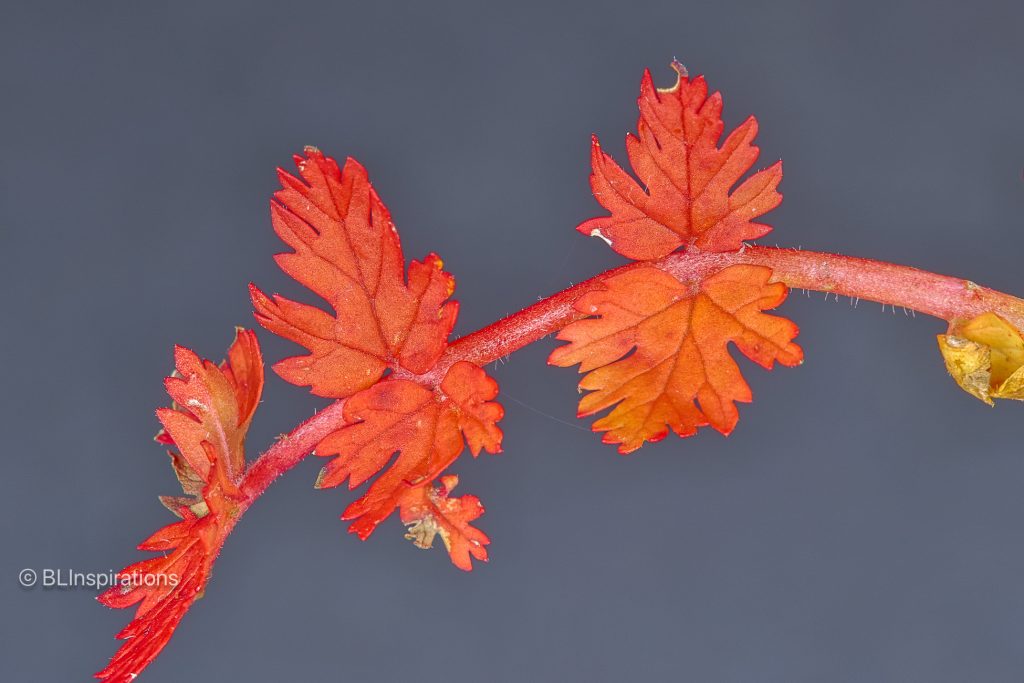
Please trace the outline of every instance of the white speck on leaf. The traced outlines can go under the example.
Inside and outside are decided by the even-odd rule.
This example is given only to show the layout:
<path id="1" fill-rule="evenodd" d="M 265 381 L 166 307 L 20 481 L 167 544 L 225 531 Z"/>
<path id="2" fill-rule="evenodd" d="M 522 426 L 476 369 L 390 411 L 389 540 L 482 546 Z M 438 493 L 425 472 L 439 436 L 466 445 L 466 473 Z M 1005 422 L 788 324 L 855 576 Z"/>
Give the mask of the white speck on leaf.
<path id="1" fill-rule="evenodd" d="M 597 228 L 596 228 L 590 232 L 590 237 L 597 237 L 601 239 L 610 246 L 612 246 L 612 240 L 607 237 Z"/>

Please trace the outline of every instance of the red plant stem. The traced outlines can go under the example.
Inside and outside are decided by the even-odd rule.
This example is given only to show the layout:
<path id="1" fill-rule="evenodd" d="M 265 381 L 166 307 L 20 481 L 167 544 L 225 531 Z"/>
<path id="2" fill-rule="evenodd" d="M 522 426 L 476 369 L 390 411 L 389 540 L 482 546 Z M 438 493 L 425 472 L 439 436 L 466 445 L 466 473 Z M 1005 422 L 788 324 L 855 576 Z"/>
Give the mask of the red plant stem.
<path id="1" fill-rule="evenodd" d="M 610 270 L 542 300 L 531 306 L 455 341 L 447 350 L 435 369 L 419 379 L 438 381 L 452 364 L 460 360 L 485 365 L 559 330 L 570 322 L 586 316 L 574 309 L 575 300 L 610 277 L 634 268 L 655 265 L 683 281 L 698 280 L 732 265 L 743 264 L 767 266 L 774 270 L 774 279 L 794 288 L 820 291 L 902 307 L 949 321 L 967 319 L 988 311 L 996 312 L 1017 328 L 1024 329 L 1024 300 L 976 284 L 968 280 L 940 275 L 910 267 L 846 256 L 789 249 L 755 246 L 734 253 L 685 252 L 672 254 L 653 263 L 634 263 Z"/>
<path id="2" fill-rule="evenodd" d="M 1019 329 L 1024 329 L 1024 300 L 977 284 L 969 280 L 941 275 L 906 266 L 852 257 L 779 248 L 751 247 L 735 255 L 735 262 L 763 265 L 773 268 L 775 279 L 793 288 L 809 289 L 868 300 L 917 311 L 950 322 L 972 318 L 986 312 L 995 312 Z"/>
<path id="3" fill-rule="evenodd" d="M 956 278 L 889 263 L 838 255 L 789 249 L 754 246 L 732 253 L 685 252 L 672 254 L 655 262 L 634 263 L 610 270 L 544 299 L 518 312 L 453 342 L 431 372 L 419 376 L 397 370 L 395 376 L 437 385 L 454 362 L 465 361 L 484 366 L 559 330 L 569 323 L 586 315 L 575 310 L 574 303 L 584 294 L 600 286 L 609 278 L 631 269 L 653 265 L 666 271 L 682 281 L 698 281 L 729 266 L 743 264 L 767 266 L 774 270 L 774 279 L 794 288 L 813 290 L 872 301 L 917 311 L 948 321 L 968 319 L 986 312 L 995 312 L 1019 329 L 1024 329 L 1024 300 Z M 323 437 L 344 424 L 343 401 L 338 401 L 304 423 L 261 456 L 249 469 L 241 486 L 249 501 L 255 499 L 275 478 L 305 457 Z"/>
<path id="4" fill-rule="evenodd" d="M 245 497 L 244 508 L 261 495 L 272 482 L 282 474 L 296 465 L 307 455 L 311 453 L 322 439 L 345 424 L 343 412 L 345 399 L 336 401 L 301 424 L 289 434 L 281 437 L 271 448 L 266 451 L 248 468 L 239 488 Z"/>

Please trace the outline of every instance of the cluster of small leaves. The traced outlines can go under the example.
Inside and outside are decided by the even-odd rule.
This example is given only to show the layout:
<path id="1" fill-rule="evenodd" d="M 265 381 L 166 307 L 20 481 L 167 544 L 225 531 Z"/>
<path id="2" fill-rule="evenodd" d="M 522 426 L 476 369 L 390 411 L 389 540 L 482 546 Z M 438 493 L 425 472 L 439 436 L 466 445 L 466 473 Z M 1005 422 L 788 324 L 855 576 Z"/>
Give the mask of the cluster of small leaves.
<path id="1" fill-rule="evenodd" d="M 263 363 L 254 332 L 239 328 L 226 360 L 218 366 L 181 347 L 175 349 L 175 373 L 164 381 L 174 406 L 156 411 L 163 428 L 155 440 L 170 447 L 171 464 L 181 484 L 184 496 L 162 497 L 163 503 L 182 520 L 162 528 L 139 545 L 138 549 L 163 554 L 128 566 L 119 574 L 120 582 L 98 597 L 108 607 L 125 608 L 138 604 L 134 619 L 116 636 L 126 641 L 104 669 L 95 676 L 110 683 L 128 683 L 158 655 L 193 602 L 202 595 L 220 548 L 244 507 L 244 497 L 239 489 L 245 467 L 244 439 L 261 397 L 263 382 Z"/>
<path id="2" fill-rule="evenodd" d="M 756 120 L 751 117 L 718 144 L 724 128 L 720 93 L 710 94 L 703 77 L 689 79 L 685 69 L 676 63 L 678 81 L 669 89 L 656 89 L 649 71 L 642 77 L 637 135 L 627 135 L 626 149 L 641 186 L 602 150 L 596 136 L 593 141 L 591 185 L 596 198 L 611 214 L 581 223 L 577 230 L 604 239 L 618 254 L 648 263 L 604 281 L 604 289 L 586 294 L 576 302 L 576 309 L 588 317 L 565 327 L 557 337 L 570 343 L 553 351 L 548 362 L 562 366 L 578 364 L 586 375 L 579 387 L 588 391 L 579 404 L 581 418 L 613 408 L 593 425 L 624 454 L 665 437 L 670 429 L 682 437 L 694 434 L 698 427 L 709 425 L 726 435 L 739 420 L 735 402 L 749 402 L 753 396 L 727 349 L 731 341 L 746 356 L 769 370 L 776 361 L 788 367 L 802 363 L 802 351 L 793 341 L 799 329 L 790 321 L 762 313 L 783 303 L 788 289 L 765 266 L 731 266 L 700 280 L 682 282 L 654 261 L 680 248 L 714 252 L 738 251 L 745 241 L 765 235 L 771 228 L 752 220 L 777 206 L 782 199 L 776 188 L 782 176 L 781 161 L 742 180 L 757 159 Z"/>
<path id="3" fill-rule="evenodd" d="M 329 459 L 317 480 L 318 488 L 332 488 L 347 482 L 351 490 L 376 477 L 364 494 L 344 511 L 342 519 L 351 520 L 350 531 L 365 540 L 383 520 L 399 509 L 406 524 L 436 527 L 458 567 L 471 570 L 469 555 L 486 561 L 487 536 L 467 525 L 484 511 L 473 497 L 441 502 L 450 524 L 435 516 L 436 506 L 422 504 L 452 487 L 431 488 L 435 480 L 456 460 L 467 441 L 473 455 L 500 452 L 502 434 L 497 425 L 504 411 L 494 400 L 499 387 L 481 368 L 463 361 L 449 366 L 436 386 L 416 378 L 434 369 L 446 348 L 457 314 L 457 303 L 449 300 L 455 285 L 436 253 L 406 267 L 397 231 L 384 204 L 370 184 L 364 167 L 350 158 L 342 168 L 318 150 L 307 147 L 306 156 L 295 158 L 302 179 L 280 171 L 281 188 L 271 204 L 274 230 L 293 251 L 275 256 L 279 266 L 289 275 L 322 298 L 334 313 L 276 296 L 270 297 L 251 285 L 257 320 L 267 329 L 305 347 L 310 353 L 278 362 L 273 368 L 286 380 L 327 398 L 345 399 L 346 426 L 323 439 L 315 452 Z"/>

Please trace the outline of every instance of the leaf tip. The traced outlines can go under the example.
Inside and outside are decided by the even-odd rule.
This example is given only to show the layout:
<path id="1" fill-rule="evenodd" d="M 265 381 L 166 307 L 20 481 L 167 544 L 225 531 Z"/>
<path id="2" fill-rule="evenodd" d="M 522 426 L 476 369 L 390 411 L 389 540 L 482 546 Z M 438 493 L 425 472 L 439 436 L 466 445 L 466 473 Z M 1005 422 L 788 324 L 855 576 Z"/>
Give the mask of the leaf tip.
<path id="1" fill-rule="evenodd" d="M 674 57 L 670 64 L 671 68 L 675 71 L 680 79 L 686 79 L 689 77 L 689 73 L 687 69 L 678 59 Z"/>

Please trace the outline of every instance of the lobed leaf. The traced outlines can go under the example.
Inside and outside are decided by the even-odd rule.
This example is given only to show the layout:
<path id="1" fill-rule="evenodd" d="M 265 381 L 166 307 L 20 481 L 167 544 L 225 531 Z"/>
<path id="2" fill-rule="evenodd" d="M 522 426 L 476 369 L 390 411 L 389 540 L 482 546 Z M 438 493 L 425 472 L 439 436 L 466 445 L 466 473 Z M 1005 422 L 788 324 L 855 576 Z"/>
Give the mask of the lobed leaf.
<path id="1" fill-rule="evenodd" d="M 326 301 L 334 311 L 333 316 L 318 308 L 277 296 L 269 297 L 254 285 L 250 286 L 257 320 L 268 330 L 305 347 L 311 353 L 283 360 L 273 367 L 282 378 L 293 384 L 310 387 L 314 395 L 342 399 L 375 384 L 388 369 L 403 368 L 417 375 L 431 369 L 443 351 L 457 315 L 457 302 L 447 300 L 454 291 L 454 279 L 442 270 L 443 262 L 433 253 L 420 262 L 412 261 L 407 276 L 399 237 L 389 213 L 369 181 L 365 168 L 348 158 L 343 169 L 317 149 L 308 146 L 305 157 L 295 156 L 301 179 L 279 169 L 282 189 L 276 192 L 270 208 L 274 230 L 293 251 L 274 257 L 283 271 Z"/>
<path id="2" fill-rule="evenodd" d="M 262 358 L 257 339 L 252 331 L 237 327 L 235 339 L 229 349 L 227 358 L 219 366 L 198 357 L 194 352 L 179 346 L 175 348 L 175 374 L 165 379 L 165 387 L 173 402 L 172 407 L 157 409 L 156 414 L 163 427 L 155 438 L 160 443 L 176 447 L 178 451 L 170 451 L 172 466 L 186 495 L 202 505 L 202 490 L 209 483 L 213 461 L 203 444 L 207 444 L 215 448 L 217 458 L 221 458 L 227 482 L 239 480 L 244 470 L 244 439 L 261 396 L 263 383 Z M 164 497 L 163 502 L 173 513 L 179 514 L 181 504 L 189 499 Z"/>
<path id="3" fill-rule="evenodd" d="M 690 80 L 683 66 L 673 63 L 678 78 L 673 88 L 657 89 L 648 70 L 643 75 L 638 103 L 640 112 L 636 136 L 628 133 L 625 146 L 639 184 L 602 150 L 596 135 L 593 139 L 591 185 L 595 198 L 611 214 L 586 221 L 576 228 L 586 235 L 601 237 L 617 252 L 636 261 L 660 258 L 682 246 L 715 252 L 736 251 L 744 241 L 759 238 L 771 230 L 770 226 L 753 221 L 777 206 L 782 198 L 776 189 L 782 177 L 781 161 L 739 182 L 756 161 L 760 150 L 752 144 L 757 132 L 756 118 L 750 117 L 718 144 L 724 129 L 721 94 L 710 94 L 702 75 Z"/>
<path id="4" fill-rule="evenodd" d="M 723 434 L 730 433 L 738 421 L 737 402 L 749 402 L 753 395 L 728 351 L 730 341 L 750 359 L 768 369 L 777 361 L 790 367 L 802 362 L 802 351 L 793 341 L 799 330 L 791 321 L 762 313 L 783 303 L 788 289 L 781 283 L 772 283 L 770 268 L 736 264 L 697 282 L 681 282 L 668 273 L 652 266 L 640 266 L 605 280 L 603 288 L 584 295 L 575 304 L 576 310 L 590 316 L 564 327 L 557 338 L 570 343 L 553 350 L 548 363 L 564 367 L 579 364 L 581 373 L 587 373 L 578 386 L 588 392 L 578 404 L 581 418 L 612 408 L 610 413 L 594 422 L 593 430 L 604 433 L 604 443 L 618 444 L 621 453 L 633 452 L 647 441 L 660 441 L 671 429 L 682 437 L 693 435 L 700 426 L 710 425 Z"/>
<path id="5" fill-rule="evenodd" d="M 502 433 L 496 424 L 503 414 L 501 406 L 491 400 L 498 395 L 497 384 L 482 369 L 468 362 L 459 362 L 452 366 L 437 389 L 432 390 L 416 382 L 402 379 L 387 379 L 349 398 L 345 406 L 346 426 L 322 439 L 316 450 L 317 455 L 333 458 L 323 468 L 317 481 L 318 488 L 336 487 L 347 480 L 350 490 L 378 475 L 363 496 L 347 507 L 341 519 L 352 520 L 350 531 L 365 540 L 392 513 L 427 494 L 432 482 L 461 454 L 466 440 L 474 457 L 482 450 L 499 453 Z M 449 546 L 453 562 L 467 570 L 458 553 Z"/>
<path id="6" fill-rule="evenodd" d="M 490 542 L 488 536 L 469 524 L 484 513 L 484 508 L 477 497 L 466 495 L 453 499 L 448 495 L 458 485 L 458 477 L 453 474 L 440 477 L 441 485 L 413 487 L 406 489 L 399 498 L 400 519 L 407 527 L 406 539 L 411 540 L 418 548 L 431 549 L 436 536 L 440 535 L 453 563 L 461 569 L 469 572 L 472 568 L 471 558 L 486 562 L 489 558 L 485 546 Z"/>

